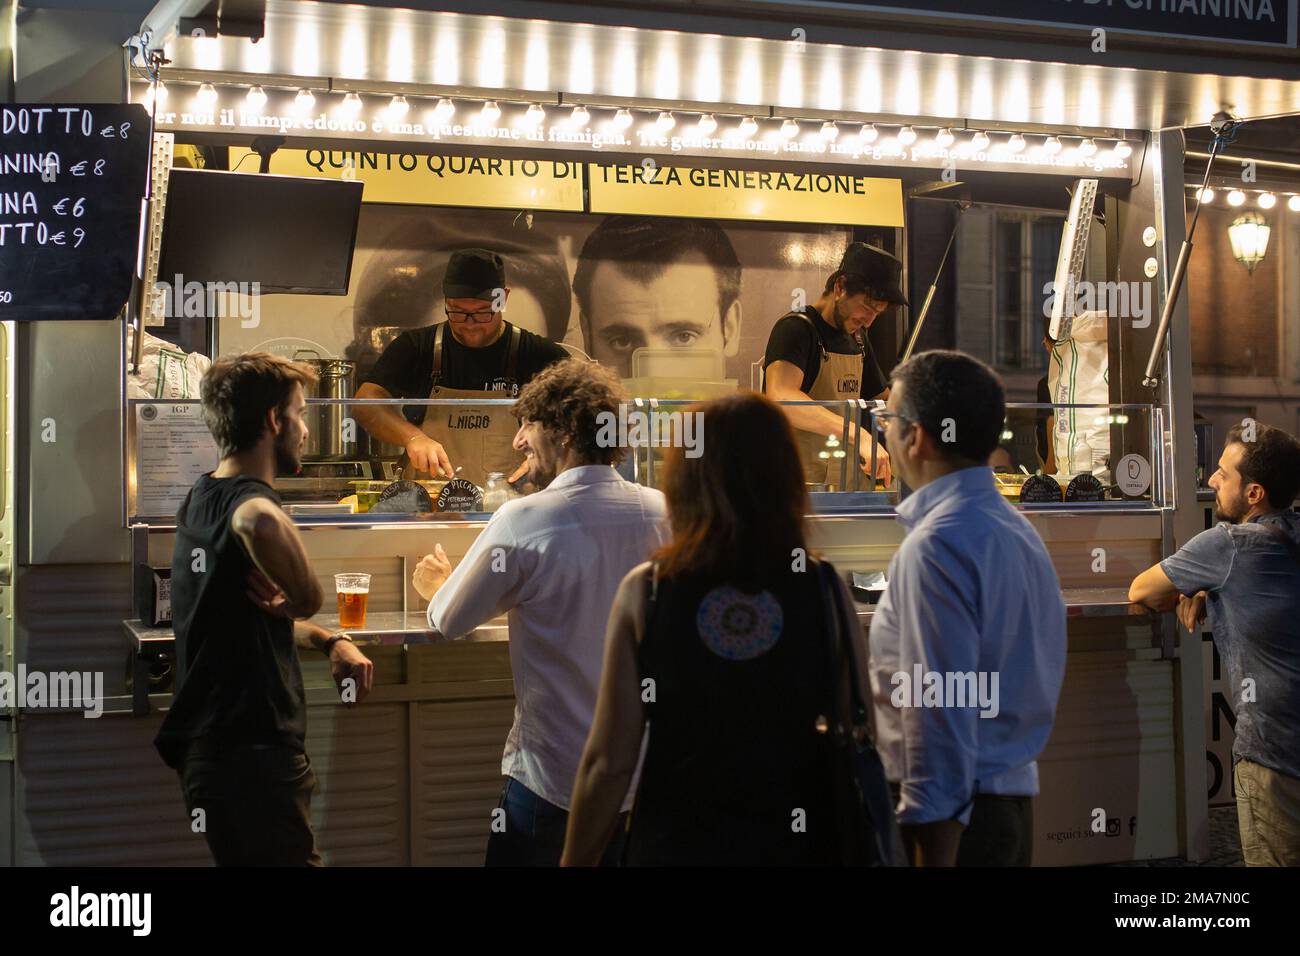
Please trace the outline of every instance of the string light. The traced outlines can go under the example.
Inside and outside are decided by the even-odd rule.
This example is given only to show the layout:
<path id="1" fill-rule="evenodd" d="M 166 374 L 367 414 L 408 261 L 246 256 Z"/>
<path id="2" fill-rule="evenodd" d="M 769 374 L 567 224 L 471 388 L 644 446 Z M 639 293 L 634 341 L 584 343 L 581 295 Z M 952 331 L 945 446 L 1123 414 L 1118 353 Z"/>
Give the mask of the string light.
<path id="1" fill-rule="evenodd" d="M 956 139 L 950 128 L 942 128 L 937 133 L 935 138 L 936 144 L 943 148 L 947 148 L 951 146 Z"/>
<path id="2" fill-rule="evenodd" d="M 626 108 L 621 108 L 616 113 L 612 124 L 619 129 L 625 129 L 631 126 L 633 122 L 633 117 L 631 111 Z"/>
<path id="3" fill-rule="evenodd" d="M 253 111 L 259 111 L 263 109 L 267 101 L 267 96 L 263 88 L 259 85 L 251 86 L 245 97 L 246 107 Z"/>
<path id="4" fill-rule="evenodd" d="M 875 142 L 879 136 L 879 131 L 873 123 L 866 123 L 861 128 L 858 135 L 860 142 L 864 144 L 870 144 Z"/>
<path id="5" fill-rule="evenodd" d="M 835 122 L 829 120 L 824 122 L 821 128 L 821 137 L 828 142 L 832 142 L 836 140 L 839 134 L 839 129 Z"/>
<path id="6" fill-rule="evenodd" d="M 1053 135 L 1048 137 L 1043 144 L 1046 152 L 1050 155 L 1058 154 L 1062 148 L 1062 144 L 1059 138 Z"/>
<path id="7" fill-rule="evenodd" d="M 361 111 L 363 104 L 362 100 L 358 93 L 354 92 L 348 92 L 344 97 L 341 104 L 341 110 L 348 115 L 356 115 Z"/>
<path id="8" fill-rule="evenodd" d="M 990 144 L 990 139 L 985 131 L 979 130 L 974 133 L 971 141 L 971 145 L 975 150 L 980 151 L 987 149 Z"/>
<path id="9" fill-rule="evenodd" d="M 528 107 L 523 120 L 524 125 L 531 127 L 539 126 L 544 120 L 546 115 L 545 110 L 539 103 L 533 103 Z"/>
<path id="10" fill-rule="evenodd" d="M 1213 190 L 1208 187 L 1200 190 L 1198 195 L 1199 201 L 1203 204 L 1211 204 L 1216 196 Z"/>
<path id="11" fill-rule="evenodd" d="M 717 122 L 713 115 L 707 113 L 700 116 L 697 123 L 697 131 L 704 136 L 710 136 L 717 128 Z"/>
<path id="12" fill-rule="evenodd" d="M 739 133 L 744 136 L 749 137 L 753 135 L 757 130 L 758 126 L 754 117 L 747 116 L 742 119 L 737 128 Z"/>
<path id="13" fill-rule="evenodd" d="M 783 123 L 781 129 L 782 136 L 786 139 L 792 139 L 798 135 L 800 131 L 798 122 L 791 118 L 787 118 Z"/>
<path id="14" fill-rule="evenodd" d="M 294 101 L 295 107 L 301 110 L 310 110 L 314 105 L 315 101 L 315 97 L 311 90 L 302 87 L 297 93 Z"/>
<path id="15" fill-rule="evenodd" d="M 1090 138 L 1084 138 L 1078 147 L 1080 156 L 1089 157 L 1095 154 L 1098 148 L 1094 140 Z"/>
<path id="16" fill-rule="evenodd" d="M 498 120 L 501 114 L 500 106 L 494 101 L 486 101 L 479 114 L 479 121 L 485 124 L 493 124 Z"/>
<path id="17" fill-rule="evenodd" d="M 1278 199 L 1273 193 L 1265 192 L 1260 194 L 1257 201 L 1261 209 L 1270 209 L 1274 207 Z"/>
<path id="18" fill-rule="evenodd" d="M 1245 194 L 1240 190 L 1234 189 L 1228 193 L 1227 200 L 1230 205 L 1235 207 L 1240 206 L 1245 202 Z"/>
<path id="19" fill-rule="evenodd" d="M 1300 213 L 1300 195 L 1292 195 L 1288 200 L 1288 207 L 1291 211 Z"/>
<path id="20" fill-rule="evenodd" d="M 917 134 L 913 127 L 909 125 L 901 128 L 897 136 L 898 144 L 904 146 L 909 145 L 915 142 L 917 138 Z"/>
<path id="21" fill-rule="evenodd" d="M 587 109 L 581 105 L 576 105 L 572 111 L 570 117 L 570 123 L 576 127 L 584 127 L 588 125 L 590 121 L 590 115 Z"/>
<path id="22" fill-rule="evenodd" d="M 656 129 L 663 133 L 666 133 L 675 127 L 676 121 L 672 112 L 668 111 L 661 111 L 658 116 L 655 123 Z"/>
<path id="23" fill-rule="evenodd" d="M 1121 140 L 1116 142 L 1114 149 L 1114 155 L 1121 159 L 1129 157 L 1133 151 L 1132 146 L 1126 141 Z"/>
<path id="24" fill-rule="evenodd" d="M 1009 139 L 1007 145 L 1012 152 L 1018 153 L 1024 150 L 1026 145 L 1024 137 L 1018 133 L 1014 133 Z"/>
<path id="25" fill-rule="evenodd" d="M 433 119 L 436 124 L 444 123 L 451 119 L 455 112 L 456 107 L 450 99 L 446 98 L 441 98 L 437 102 L 432 112 Z"/>
<path id="26" fill-rule="evenodd" d="M 196 100 L 202 105 L 209 107 L 216 103 L 218 96 L 216 89 L 211 83 L 204 83 L 200 85 L 196 94 Z"/>

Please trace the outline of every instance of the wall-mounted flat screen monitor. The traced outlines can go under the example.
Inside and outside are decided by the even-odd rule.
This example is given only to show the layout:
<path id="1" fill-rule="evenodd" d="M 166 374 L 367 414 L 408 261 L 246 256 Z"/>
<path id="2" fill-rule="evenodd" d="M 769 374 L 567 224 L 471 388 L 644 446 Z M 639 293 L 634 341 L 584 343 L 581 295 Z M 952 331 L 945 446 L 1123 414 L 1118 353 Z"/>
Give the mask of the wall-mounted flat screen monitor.
<path id="1" fill-rule="evenodd" d="M 260 292 L 347 295 L 363 190 L 363 183 L 276 175 L 176 168 L 171 171 L 165 203 L 164 223 L 158 279 L 172 284 L 179 275 L 184 282 L 259 283 Z"/>

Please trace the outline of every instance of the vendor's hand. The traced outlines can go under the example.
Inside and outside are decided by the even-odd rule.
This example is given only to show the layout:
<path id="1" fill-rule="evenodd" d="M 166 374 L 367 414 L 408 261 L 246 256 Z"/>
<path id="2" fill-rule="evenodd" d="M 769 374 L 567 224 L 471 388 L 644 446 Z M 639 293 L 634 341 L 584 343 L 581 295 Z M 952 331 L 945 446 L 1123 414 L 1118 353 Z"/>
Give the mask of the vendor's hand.
<path id="1" fill-rule="evenodd" d="M 350 678 L 354 681 L 355 703 L 360 703 L 373 687 L 373 664 L 350 640 L 338 640 L 331 649 L 329 658 L 332 676 L 341 693 L 344 689 L 344 681 Z"/>
<path id="2" fill-rule="evenodd" d="M 426 472 L 435 478 L 441 476 L 451 478 L 455 472 L 443 446 L 438 442 L 424 434 L 420 434 L 409 439 L 405 446 L 411 468 L 418 472 Z"/>
<path id="3" fill-rule="evenodd" d="M 246 595 L 252 602 L 266 613 L 291 620 L 296 619 L 285 593 L 273 582 L 258 570 L 254 569 L 246 577 Z"/>
<path id="4" fill-rule="evenodd" d="M 1206 605 L 1207 591 L 1201 591 L 1191 597 L 1180 595 L 1176 612 L 1179 620 L 1190 632 L 1195 633 L 1198 626 L 1206 618 Z"/>
<path id="5" fill-rule="evenodd" d="M 431 600 L 453 571 L 451 565 L 441 545 L 436 544 L 434 553 L 427 554 L 419 561 L 413 575 L 413 586 L 425 601 Z"/>
<path id="6" fill-rule="evenodd" d="M 879 445 L 877 450 L 876 477 L 887 486 L 892 482 L 892 470 L 889 456 L 883 445 Z M 861 449 L 862 459 L 859 466 L 864 474 L 871 478 L 871 444 L 868 439 Z"/>

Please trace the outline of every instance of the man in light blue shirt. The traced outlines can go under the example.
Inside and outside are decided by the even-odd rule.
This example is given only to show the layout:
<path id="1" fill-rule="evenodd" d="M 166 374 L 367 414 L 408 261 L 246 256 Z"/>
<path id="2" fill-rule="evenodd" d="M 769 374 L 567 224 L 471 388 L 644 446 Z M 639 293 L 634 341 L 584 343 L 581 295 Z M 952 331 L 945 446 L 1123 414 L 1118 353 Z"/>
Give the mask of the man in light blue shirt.
<path id="1" fill-rule="evenodd" d="M 1004 388 L 995 373 L 980 361 L 956 352 L 930 350 L 895 369 L 886 413 L 886 437 L 895 474 L 915 492 L 896 509 L 909 532 L 889 566 L 889 585 L 870 626 L 870 670 L 878 745 L 888 778 L 899 785 L 898 819 L 916 865 L 1030 865 L 1032 852 L 1032 797 L 1038 793 L 1037 759 L 1050 735 L 1067 656 L 1065 610 L 1057 576 L 1044 545 L 1032 527 L 997 491 L 987 459 L 997 446 L 1005 418 Z"/>

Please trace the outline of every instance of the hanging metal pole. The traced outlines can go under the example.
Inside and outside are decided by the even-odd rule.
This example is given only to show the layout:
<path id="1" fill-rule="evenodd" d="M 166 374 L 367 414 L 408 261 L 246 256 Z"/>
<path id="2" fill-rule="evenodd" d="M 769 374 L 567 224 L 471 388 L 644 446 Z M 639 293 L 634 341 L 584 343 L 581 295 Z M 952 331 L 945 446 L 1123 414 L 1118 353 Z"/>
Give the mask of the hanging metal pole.
<path id="1" fill-rule="evenodd" d="M 1161 379 L 1158 370 L 1164 348 L 1173 311 L 1177 303 L 1185 277 L 1193 245 L 1192 241 L 1200 213 L 1203 193 L 1207 187 L 1214 161 L 1221 147 L 1235 138 L 1235 130 L 1241 124 L 1219 113 L 1211 123 L 1214 136 L 1202 184 L 1196 195 L 1196 203 L 1186 237 L 1181 246 L 1172 276 L 1144 375 L 1143 384 L 1153 389 L 1159 386 Z"/>
<path id="2" fill-rule="evenodd" d="M 958 205 L 957 217 L 954 223 L 953 229 L 932 282 L 929 288 L 907 344 L 899 360 L 906 361 L 911 355 L 918 339 L 937 289 L 937 285 L 942 275 L 959 227 L 961 214 L 969 207 L 971 203 L 962 201 Z"/>

